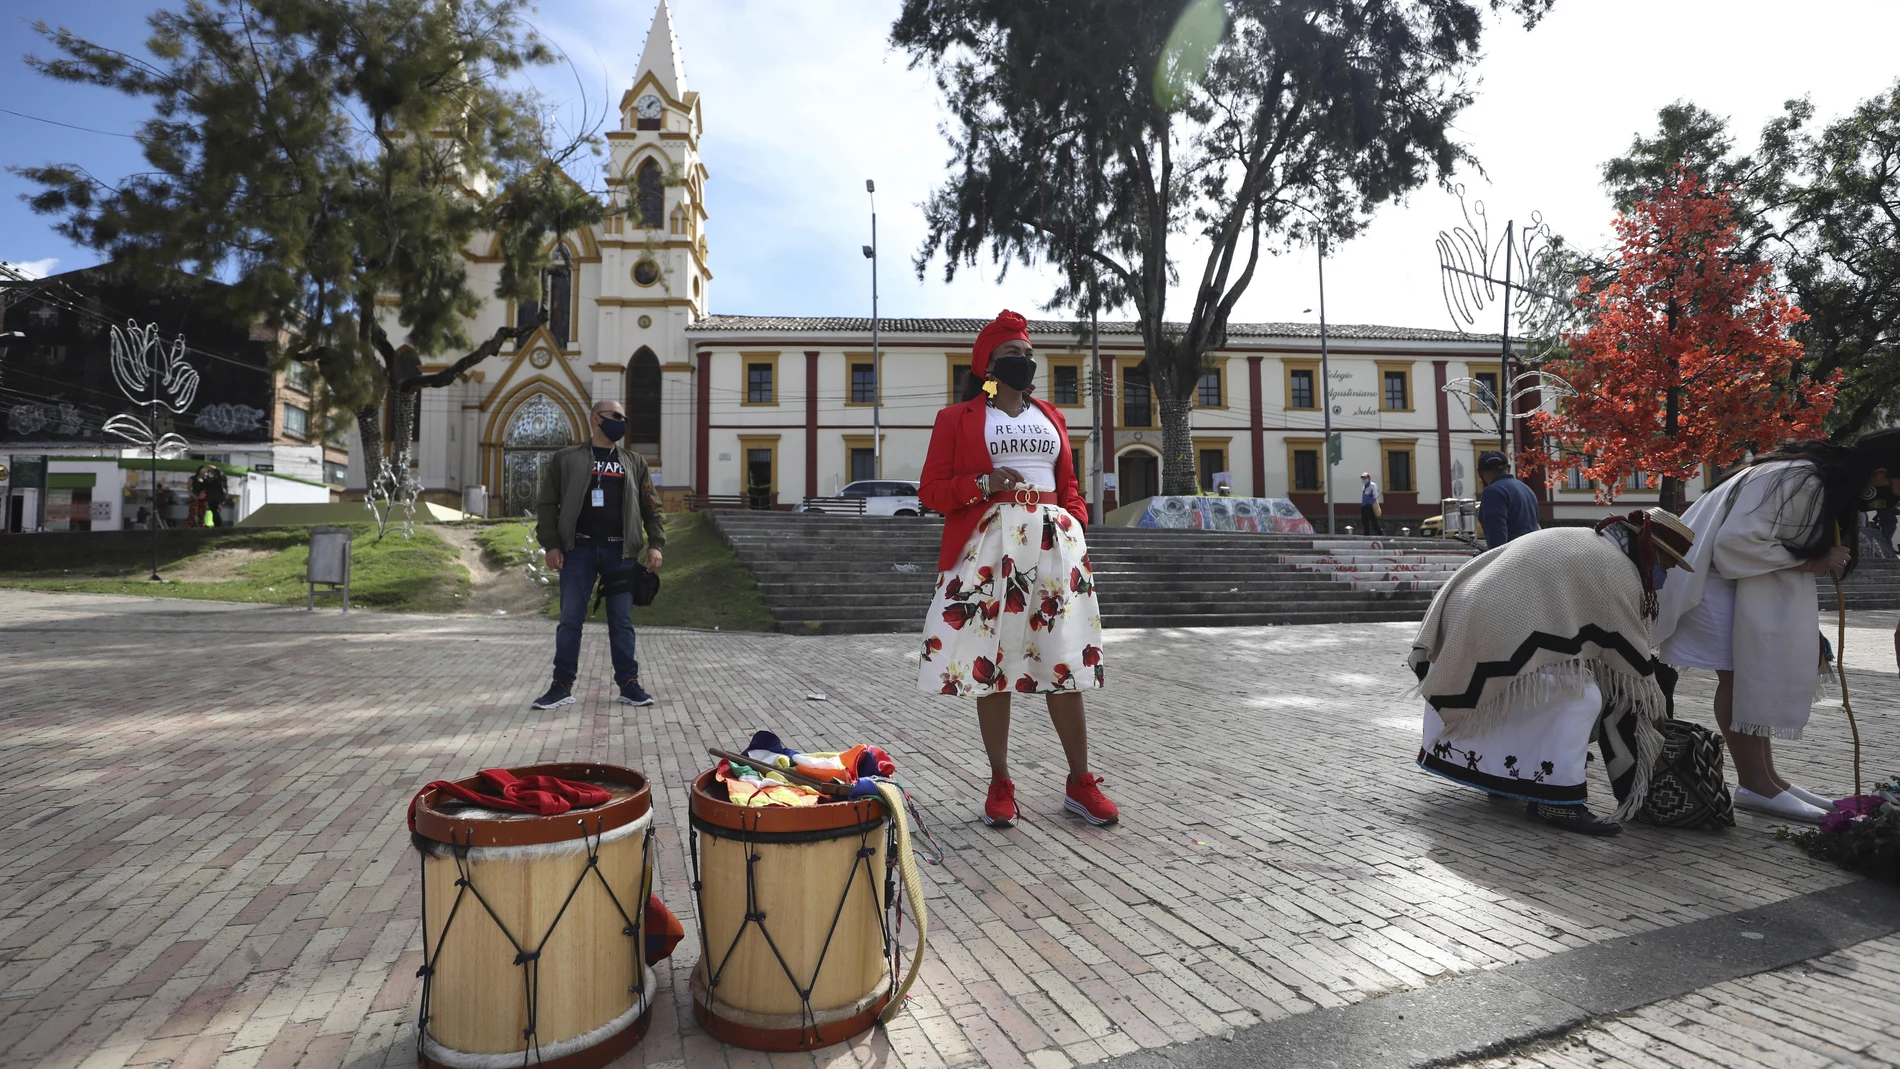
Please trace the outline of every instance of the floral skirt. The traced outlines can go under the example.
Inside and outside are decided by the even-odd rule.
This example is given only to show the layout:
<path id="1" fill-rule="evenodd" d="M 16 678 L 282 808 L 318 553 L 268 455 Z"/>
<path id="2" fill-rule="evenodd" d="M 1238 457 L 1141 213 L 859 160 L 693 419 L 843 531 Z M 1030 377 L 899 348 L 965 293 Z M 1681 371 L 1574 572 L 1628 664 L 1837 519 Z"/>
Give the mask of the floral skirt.
<path id="1" fill-rule="evenodd" d="M 919 686 L 924 693 L 976 697 L 1002 693 L 1053 693 L 1103 686 L 1102 627 L 1083 527 L 1061 507 L 998 502 L 984 515 L 954 567 L 939 574 L 935 595 L 925 620 Z"/>

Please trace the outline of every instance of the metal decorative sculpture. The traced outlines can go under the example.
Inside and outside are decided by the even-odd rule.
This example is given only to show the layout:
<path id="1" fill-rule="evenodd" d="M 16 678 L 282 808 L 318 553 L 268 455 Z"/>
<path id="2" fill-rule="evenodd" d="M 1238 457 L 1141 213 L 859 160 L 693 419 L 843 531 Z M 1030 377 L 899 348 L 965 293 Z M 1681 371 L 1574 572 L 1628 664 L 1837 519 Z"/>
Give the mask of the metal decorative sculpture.
<path id="1" fill-rule="evenodd" d="M 1508 220 L 1502 236 L 1493 241 L 1484 202 L 1464 203 L 1464 187 L 1458 188 L 1465 224 L 1439 233 L 1435 243 L 1440 261 L 1442 290 L 1447 309 L 1457 329 L 1465 333 L 1485 310 L 1495 308 L 1502 316 L 1500 372 L 1495 393 L 1490 385 L 1469 377 L 1451 380 L 1443 390 L 1463 396 L 1472 404 L 1491 415 L 1507 457 L 1514 452 L 1512 423 L 1529 414 L 1520 410 L 1520 401 L 1541 395 L 1574 396 L 1575 390 L 1561 378 L 1534 367 L 1518 373 L 1511 340 L 1514 315 L 1524 336 L 1548 345 L 1561 335 L 1572 307 L 1569 301 L 1532 283 L 1548 274 L 1559 242 L 1539 212 L 1532 212 L 1528 226 L 1520 227 Z M 1529 361 L 1536 363 L 1542 353 L 1528 352 Z"/>
<path id="2" fill-rule="evenodd" d="M 1512 436 L 1505 432 L 1510 422 L 1526 418 L 1531 413 L 1522 409 L 1521 402 L 1531 398 L 1550 398 L 1575 396 L 1576 390 L 1561 377 L 1539 369 L 1531 369 L 1512 376 L 1500 387 L 1501 397 L 1494 393 L 1489 384 L 1470 377 L 1461 377 L 1448 381 L 1443 388 L 1445 392 L 1463 397 L 1471 404 L 1486 412 L 1497 426 L 1501 442 L 1510 443 Z"/>
<path id="3" fill-rule="evenodd" d="M 141 326 L 130 320 L 124 329 L 113 327 L 110 336 L 110 363 L 115 381 L 128 400 L 149 407 L 149 423 L 131 414 L 120 414 L 106 421 L 101 430 L 150 450 L 151 499 L 148 525 L 153 534 L 151 581 L 160 581 L 158 531 L 163 523 L 157 465 L 161 455 L 178 456 L 190 446 L 183 437 L 161 429 L 161 409 L 172 415 L 183 415 L 195 397 L 200 381 L 198 373 L 184 360 L 185 342 L 181 335 L 167 351 L 160 338 L 157 324 Z"/>
<path id="4" fill-rule="evenodd" d="M 387 533 L 398 512 L 403 515 L 397 528 L 406 542 L 413 537 L 416 506 L 422 484 L 405 468 L 401 472 L 385 457 L 376 478 L 372 481 L 365 496 L 365 503 L 374 516 L 378 531 L 377 541 L 381 540 Z"/>
<path id="5" fill-rule="evenodd" d="M 160 433 L 161 410 L 172 415 L 183 415 L 196 395 L 200 380 L 197 371 L 184 360 L 185 340 L 180 336 L 167 351 L 154 324 L 142 327 L 130 321 L 125 328 L 114 326 L 110 334 L 110 364 L 116 383 L 128 399 L 151 408 L 149 423 L 132 414 L 122 413 L 106 421 L 101 430 L 151 450 L 155 456 L 180 456 L 190 444 L 176 433 Z"/>
<path id="6" fill-rule="evenodd" d="M 549 586 L 557 579 L 560 572 L 546 565 L 546 550 L 539 545 L 531 528 L 524 536 L 524 550 L 526 557 L 525 577 L 532 583 L 542 586 Z"/>

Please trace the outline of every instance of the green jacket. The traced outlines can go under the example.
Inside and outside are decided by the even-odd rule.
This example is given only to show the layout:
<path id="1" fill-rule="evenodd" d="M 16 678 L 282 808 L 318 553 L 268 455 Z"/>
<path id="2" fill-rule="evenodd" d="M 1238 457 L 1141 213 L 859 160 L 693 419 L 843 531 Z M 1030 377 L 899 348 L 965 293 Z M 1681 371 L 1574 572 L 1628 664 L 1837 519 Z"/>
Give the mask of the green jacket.
<path id="1" fill-rule="evenodd" d="M 542 469 L 536 508 L 536 538 L 543 549 L 571 550 L 574 546 L 576 529 L 591 484 L 593 457 L 591 444 L 585 443 L 557 451 Z M 665 544 L 662 511 L 647 464 L 639 454 L 621 445 L 615 447 L 626 474 L 623 510 L 624 527 L 622 560 L 639 556 L 644 544 L 662 550 Z"/>

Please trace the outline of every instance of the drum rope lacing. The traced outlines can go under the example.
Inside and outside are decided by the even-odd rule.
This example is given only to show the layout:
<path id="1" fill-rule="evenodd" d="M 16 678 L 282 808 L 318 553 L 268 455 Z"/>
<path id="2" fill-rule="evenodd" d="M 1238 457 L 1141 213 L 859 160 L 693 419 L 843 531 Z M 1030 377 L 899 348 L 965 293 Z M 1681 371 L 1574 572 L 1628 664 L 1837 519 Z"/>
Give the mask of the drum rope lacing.
<path id="1" fill-rule="evenodd" d="M 697 899 L 702 890 L 697 843 L 702 830 L 719 837 L 737 838 L 746 853 L 745 915 L 715 970 L 707 969 L 706 986 L 709 1000 L 714 997 L 725 970 L 747 929 L 755 924 L 785 976 L 800 1000 L 800 1033 L 807 1045 L 820 1045 L 817 1016 L 810 1000 L 861 868 L 875 891 L 876 875 L 871 869 L 871 858 L 877 854 L 870 837 L 885 821 L 876 817 L 852 828 L 838 829 L 846 834 L 824 837 L 843 839 L 855 830 L 859 837 L 859 848 L 808 983 L 802 983 L 789 966 L 766 924 L 767 918 L 758 901 L 755 869 L 762 857 L 755 848 L 762 841 L 775 841 L 779 836 L 757 831 L 759 813 L 754 810 L 738 836 L 720 836 L 713 826 L 695 817 L 692 821 L 689 852 L 693 869 L 692 887 Z M 893 934 L 886 911 L 879 910 L 879 923 L 886 961 L 892 961 Z M 711 950 L 703 898 L 697 911 L 703 952 L 702 970 Z M 888 851 L 887 868 L 894 865 L 895 851 Z M 883 827 L 888 843 L 893 834 L 889 826 Z M 892 969 L 892 982 L 895 987 L 896 972 Z M 763 833 L 765 840 L 754 838 Z"/>
<path id="2" fill-rule="evenodd" d="M 917 977 L 927 942 L 928 915 L 911 839 L 909 814 L 916 819 L 934 856 L 926 855 L 927 863 L 941 864 L 944 851 L 923 825 L 916 806 L 900 783 L 878 777 L 879 798 L 893 818 L 887 830 L 887 854 L 883 909 L 879 915 L 885 960 L 889 963 L 890 993 L 878 1020 L 887 1024 L 899 1014 Z M 695 894 L 708 999 L 714 998 L 720 980 L 747 927 L 756 923 L 790 985 L 800 997 L 801 1034 L 808 1045 L 817 1045 L 821 1039 L 810 1001 L 860 866 L 853 865 L 808 986 L 801 986 L 765 925 L 766 915 L 758 907 L 754 866 L 762 859 L 754 850 L 756 835 L 766 835 L 766 841 L 819 841 L 824 838 L 845 838 L 814 833 L 759 833 L 757 812 L 737 837 L 746 852 L 746 914 L 715 971 L 706 968 L 711 949 L 703 900 L 698 845 L 700 831 L 726 838 L 719 827 L 694 815 L 689 822 L 689 854 L 693 871 L 692 889 Z M 903 900 L 897 896 L 894 872 L 902 877 L 905 898 L 912 902 L 919 939 L 910 966 L 900 983 L 902 948 L 897 936 L 901 934 L 904 913 Z M 857 831 L 861 839 L 857 856 L 874 888 L 877 880 L 869 862 L 876 849 L 867 845 L 869 833 L 882 821 L 874 819 L 840 831 Z M 889 918 L 896 914 L 895 932 Z"/>
<path id="3" fill-rule="evenodd" d="M 645 904 L 651 893 L 651 863 L 643 866 L 640 921 L 632 919 L 599 868 L 602 823 L 597 817 L 593 835 L 589 836 L 584 819 L 578 821 L 587 862 L 532 952 L 525 949 L 473 882 L 467 858 L 472 845 L 473 829 L 466 829 L 470 841 L 442 844 L 450 847 L 458 871 L 457 892 L 433 952 L 415 974 L 423 981 L 417 1028 L 418 1057 L 422 1056 L 430 1011 L 433 977 L 448 935 L 466 897 L 471 894 L 516 951 L 513 964 L 523 968 L 526 1021 L 522 1066 L 543 1065 L 538 1027 L 539 961 L 542 952 L 589 873 L 594 874 L 625 923 L 622 934 L 632 938 L 635 956 L 635 985 L 628 990 L 640 1001 L 645 1001 Z M 426 954 L 428 934 L 428 866 L 422 866 L 422 918 Z M 655 830 L 650 824 L 644 835 L 643 857 L 651 861 Z M 427 849 L 421 844 L 438 842 L 414 835 L 418 849 Z M 465 829 L 453 829 L 450 836 L 459 838 Z"/>

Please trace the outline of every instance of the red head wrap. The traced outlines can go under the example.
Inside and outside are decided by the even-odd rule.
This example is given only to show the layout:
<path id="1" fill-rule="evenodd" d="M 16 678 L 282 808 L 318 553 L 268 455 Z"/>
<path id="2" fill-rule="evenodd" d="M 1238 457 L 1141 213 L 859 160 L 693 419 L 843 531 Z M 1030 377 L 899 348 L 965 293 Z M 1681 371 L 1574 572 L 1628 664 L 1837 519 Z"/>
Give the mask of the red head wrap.
<path id="1" fill-rule="evenodd" d="M 999 345 L 1011 340 L 1029 341 L 1026 319 L 1016 312 L 1005 310 L 978 334 L 972 349 L 971 375 L 976 378 L 985 378 L 991 354 Z"/>

